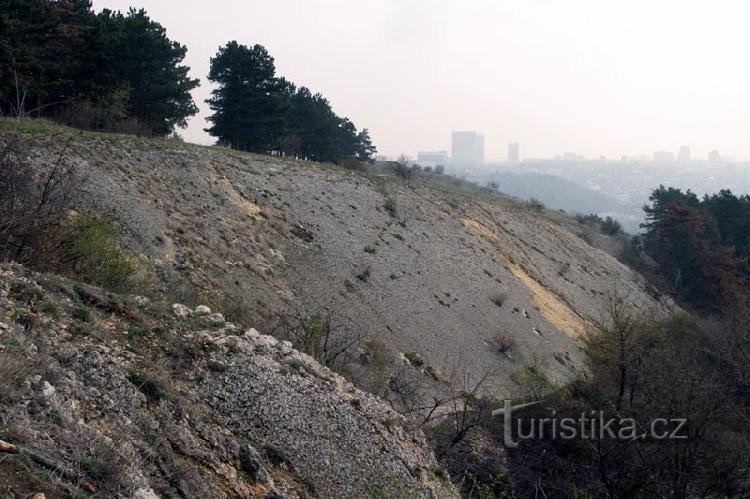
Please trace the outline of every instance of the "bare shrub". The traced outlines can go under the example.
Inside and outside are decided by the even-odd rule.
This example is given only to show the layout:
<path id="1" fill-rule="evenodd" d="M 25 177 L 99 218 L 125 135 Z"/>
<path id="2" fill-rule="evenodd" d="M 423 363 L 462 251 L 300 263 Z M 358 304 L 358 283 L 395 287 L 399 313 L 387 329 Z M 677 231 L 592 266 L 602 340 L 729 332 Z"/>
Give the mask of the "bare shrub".
<path id="1" fill-rule="evenodd" d="M 73 101 L 65 106 L 60 107 L 59 111 L 53 116 L 54 120 L 75 128 L 97 131 L 123 133 L 141 135 L 151 135 L 150 130 L 135 118 L 130 116 L 128 112 L 128 103 L 131 92 L 130 88 L 126 85 L 95 99 L 87 98 Z"/>
<path id="2" fill-rule="evenodd" d="M 405 181 L 412 179 L 415 175 L 421 172 L 421 168 L 416 165 L 414 167 L 409 165 L 409 161 L 408 158 L 402 155 L 396 162 L 391 163 L 391 169 L 395 175 Z"/>
<path id="3" fill-rule="evenodd" d="M 414 175 L 414 171 L 407 165 L 397 162 L 392 165 L 392 170 L 395 175 L 403 180 L 407 180 L 411 179 Z"/>
<path id="4" fill-rule="evenodd" d="M 486 370 L 483 375 L 478 378 L 472 378 L 465 371 L 461 370 L 450 374 L 450 381 L 447 386 L 449 391 L 442 400 L 435 399 L 435 408 L 428 412 L 423 424 L 429 423 L 432 419 L 441 418 L 440 424 L 434 427 L 431 436 L 438 458 L 443 459 L 458 445 L 463 442 L 474 429 L 489 423 L 491 416 L 492 399 L 484 393 L 487 386 L 495 376 L 495 370 Z"/>
<path id="5" fill-rule="evenodd" d="M 493 351 L 503 354 L 511 351 L 515 347 L 516 343 L 514 338 L 507 332 L 502 331 L 495 334 L 490 341 L 490 345 Z"/>
<path id="6" fill-rule="evenodd" d="M 341 160 L 340 164 L 343 168 L 354 171 L 362 172 L 366 172 L 366 167 L 365 163 L 355 158 L 348 158 Z"/>
<path id="7" fill-rule="evenodd" d="M 56 161 L 46 166 L 34 168 L 17 136 L 9 136 L 0 151 L 0 260 L 14 260 L 43 266 L 50 255 L 44 255 L 52 250 L 50 234 L 59 228 L 66 214 L 71 208 L 74 200 L 79 194 L 80 179 L 75 168 L 65 157 L 67 146 L 62 149 Z"/>
<path id="8" fill-rule="evenodd" d="M 395 199 L 391 196 L 386 196 L 384 200 L 383 207 L 388 213 L 391 217 L 396 218 L 398 214 L 397 211 L 397 207 Z"/>
<path id="9" fill-rule="evenodd" d="M 396 410 L 409 417 L 415 418 L 419 420 L 419 427 L 425 423 L 424 418 L 431 416 L 430 411 L 433 407 L 428 401 L 427 394 L 429 390 L 429 385 L 424 382 L 422 377 L 419 373 L 415 374 L 414 370 L 407 367 L 403 367 L 391 373 L 388 378 L 388 390 L 383 393 L 384 397 Z M 442 403 L 442 397 L 436 398 Z"/>
<path id="10" fill-rule="evenodd" d="M 506 293 L 495 293 L 491 298 L 492 302 L 499 307 L 502 307 L 507 300 L 507 298 L 508 298 Z"/>
<path id="11" fill-rule="evenodd" d="M 350 320 L 328 308 L 322 308 L 310 313 L 305 313 L 302 309 L 298 308 L 278 317 L 278 323 L 274 329 L 275 333 L 290 340 L 294 344 L 295 348 L 309 355 L 325 366 L 338 370 L 353 359 L 354 354 L 359 350 L 364 338 L 364 333 Z"/>
<path id="12" fill-rule="evenodd" d="M 532 211 L 536 213 L 541 213 L 545 210 L 545 206 L 542 202 L 537 199 L 533 198 L 531 198 L 528 202 L 528 206 L 531 210 Z"/>

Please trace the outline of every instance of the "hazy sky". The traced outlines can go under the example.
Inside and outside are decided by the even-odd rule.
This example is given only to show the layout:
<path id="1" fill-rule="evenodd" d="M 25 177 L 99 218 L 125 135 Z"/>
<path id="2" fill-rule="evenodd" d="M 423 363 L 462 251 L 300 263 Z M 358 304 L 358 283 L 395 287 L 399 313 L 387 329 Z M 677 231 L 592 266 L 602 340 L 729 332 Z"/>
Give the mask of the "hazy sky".
<path id="1" fill-rule="evenodd" d="M 328 97 L 338 115 L 350 117 L 358 127 L 368 127 L 381 154 L 415 154 L 417 150 L 450 149 L 450 130 L 477 130 L 484 134 L 487 159 L 505 159 L 507 142 L 520 141 L 522 157 L 547 157 L 567 151 L 588 155 L 618 157 L 692 145 L 693 157 L 702 157 L 714 147 L 725 155 L 750 157 L 750 28 L 750 3 L 745 0 L 397 0 L 368 1 L 336 0 L 94 0 L 95 9 L 141 7 L 167 28 L 168 35 L 188 46 L 186 62 L 203 84 L 193 95 L 201 110 L 182 134 L 187 140 L 205 143 L 212 141 L 203 131 L 210 85 L 205 81 L 210 59 L 225 42 L 234 39 L 246 45 L 261 43 L 275 56 L 277 73 Z"/>

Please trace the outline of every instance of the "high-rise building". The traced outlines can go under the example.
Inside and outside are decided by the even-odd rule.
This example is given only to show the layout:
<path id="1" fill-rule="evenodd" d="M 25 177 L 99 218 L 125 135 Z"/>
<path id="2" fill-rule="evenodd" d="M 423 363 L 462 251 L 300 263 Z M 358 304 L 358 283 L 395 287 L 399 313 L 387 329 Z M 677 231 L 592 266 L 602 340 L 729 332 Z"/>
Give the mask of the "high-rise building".
<path id="1" fill-rule="evenodd" d="M 678 153 L 677 160 L 681 162 L 687 162 L 691 160 L 691 150 L 689 146 L 681 146 Z"/>
<path id="2" fill-rule="evenodd" d="M 417 157 L 417 163 L 423 166 L 435 166 L 439 165 L 446 166 L 449 162 L 449 157 L 447 151 L 419 151 Z"/>
<path id="3" fill-rule="evenodd" d="M 508 162 L 512 164 L 518 164 L 520 161 L 520 148 L 519 143 L 515 142 L 508 144 Z"/>
<path id="4" fill-rule="evenodd" d="M 483 163 L 484 159 L 484 137 L 473 131 L 452 131 L 452 151 L 451 149 L 452 162 L 457 165 L 475 165 Z"/>
<path id="5" fill-rule="evenodd" d="M 708 160 L 711 162 L 717 162 L 721 161 L 721 156 L 717 150 L 712 150 L 708 155 Z"/>
<path id="6" fill-rule="evenodd" d="M 653 155 L 653 160 L 656 162 L 675 162 L 675 156 L 673 152 L 665 151 L 656 151 Z"/>
<path id="7" fill-rule="evenodd" d="M 585 160 L 585 156 L 578 154 L 574 152 L 565 152 L 558 158 L 564 161 L 580 161 Z"/>

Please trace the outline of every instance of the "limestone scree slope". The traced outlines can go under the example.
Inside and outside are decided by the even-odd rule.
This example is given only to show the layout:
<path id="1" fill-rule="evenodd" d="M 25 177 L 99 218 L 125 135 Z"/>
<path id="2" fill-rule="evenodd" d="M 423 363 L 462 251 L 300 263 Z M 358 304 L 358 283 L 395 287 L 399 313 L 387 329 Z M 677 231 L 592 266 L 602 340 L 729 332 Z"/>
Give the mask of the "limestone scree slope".
<path id="1" fill-rule="evenodd" d="M 333 166 L 235 152 L 227 149 L 112 135 L 81 134 L 62 128 L 45 134 L 23 133 L 31 158 L 40 164 L 54 160 L 62 151 L 86 176 L 83 204 L 118 222 L 126 247 L 144 256 L 165 293 L 183 294 L 185 303 L 195 296 L 243 310 L 261 332 L 274 332 L 274 318 L 288 309 L 331 310 L 352 329 L 386 346 L 398 362 L 416 353 L 434 378 L 449 382 L 458 376 L 475 381 L 491 370 L 495 393 L 514 393 L 513 372 L 533 362 L 556 380 L 568 379 L 582 364 L 579 337 L 601 320 L 607 297 L 614 293 L 625 296 L 645 314 L 661 314 L 667 307 L 648 291 L 644 278 L 573 233 L 562 214 L 536 214 L 525 204 L 501 195 L 471 191 L 438 175 L 424 175 L 406 182 L 396 178 L 350 171 Z M 500 335 L 511 338 L 512 348 L 499 352 L 493 339 Z"/>

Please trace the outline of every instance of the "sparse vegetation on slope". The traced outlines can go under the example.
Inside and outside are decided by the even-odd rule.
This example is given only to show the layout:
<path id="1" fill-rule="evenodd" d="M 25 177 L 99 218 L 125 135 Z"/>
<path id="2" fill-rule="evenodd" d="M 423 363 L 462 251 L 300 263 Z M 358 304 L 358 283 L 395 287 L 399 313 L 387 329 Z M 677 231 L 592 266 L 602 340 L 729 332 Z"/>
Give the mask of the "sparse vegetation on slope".
<path id="1" fill-rule="evenodd" d="M 137 296 L 113 294 L 53 275 L 37 275 L 17 265 L 0 264 L 0 485 L 0 494 L 13 496 L 42 491 L 53 497 L 90 495 L 140 497 L 181 495 L 188 497 L 264 497 L 272 491 L 292 497 L 308 497 L 311 489 L 342 496 L 365 496 L 374 488 L 390 496 L 407 493 L 410 497 L 454 496 L 451 484 L 430 478 L 429 470 L 437 465 L 420 432 L 407 431 L 405 421 L 383 402 L 354 388 L 345 380 L 286 343 L 251 329 L 242 331 L 206 306 L 193 308 L 177 304 L 172 307 Z"/>
<path id="2" fill-rule="evenodd" d="M 641 277 L 564 228 L 573 221 L 547 209 L 537 215 L 524 203 L 437 173 L 422 172 L 407 181 L 362 171 L 167 141 L 82 132 L 24 120 L 12 124 L 28 151 L 31 169 L 42 171 L 63 142 L 71 164 L 86 165 L 86 186 L 72 207 L 80 221 L 95 215 L 117 223 L 118 231 L 109 235 L 120 253 L 138 263 L 151 278 L 146 284 L 133 280 L 124 288 L 160 302 L 159 297 L 186 304 L 184 331 L 211 331 L 231 314 L 231 321 L 272 331 L 389 402 L 394 415 L 406 413 L 405 427 L 430 429 L 458 410 L 463 414 L 459 434 L 446 433 L 440 452 L 447 460 L 480 425 L 472 406 L 492 407 L 492 396 L 518 396 L 526 379 L 535 379 L 539 387 L 561 385 L 576 377 L 585 363 L 579 340 L 586 324 L 594 322 L 612 282 L 632 295 L 634 306 L 665 314 L 666 307 L 647 295 Z M 122 381 L 151 407 L 171 406 L 184 397 L 173 373 L 206 367 L 199 374 L 207 378 L 234 371 L 232 365 L 212 357 L 208 349 L 171 332 L 170 326 L 136 318 L 120 330 L 132 348 L 158 340 L 157 357 L 123 365 Z M 71 333 L 75 338 L 104 340 L 112 329 L 108 317 L 121 312 L 111 299 L 81 287 L 71 309 L 47 303 L 48 313 L 73 318 Z M 279 360 L 279 374 L 294 380 L 334 376 L 294 359 Z M 357 411 L 368 408 L 368 396 L 358 395 L 346 399 L 347 409 Z M 245 428 L 245 418 L 221 420 L 221 426 Z M 243 409 L 215 400 L 228 413 L 247 414 Z M 385 415 L 383 425 L 389 432 L 398 427 L 397 420 Z M 196 313 L 203 303 L 227 315 Z M 243 393 L 233 392 L 226 400 L 245 400 Z M 23 323 L 34 323 L 34 313 L 19 318 Z M 243 348 L 227 339 L 227 349 Z M 91 275 L 69 273 L 77 278 L 94 279 Z M 422 475 L 441 481 L 431 470 Z"/>

